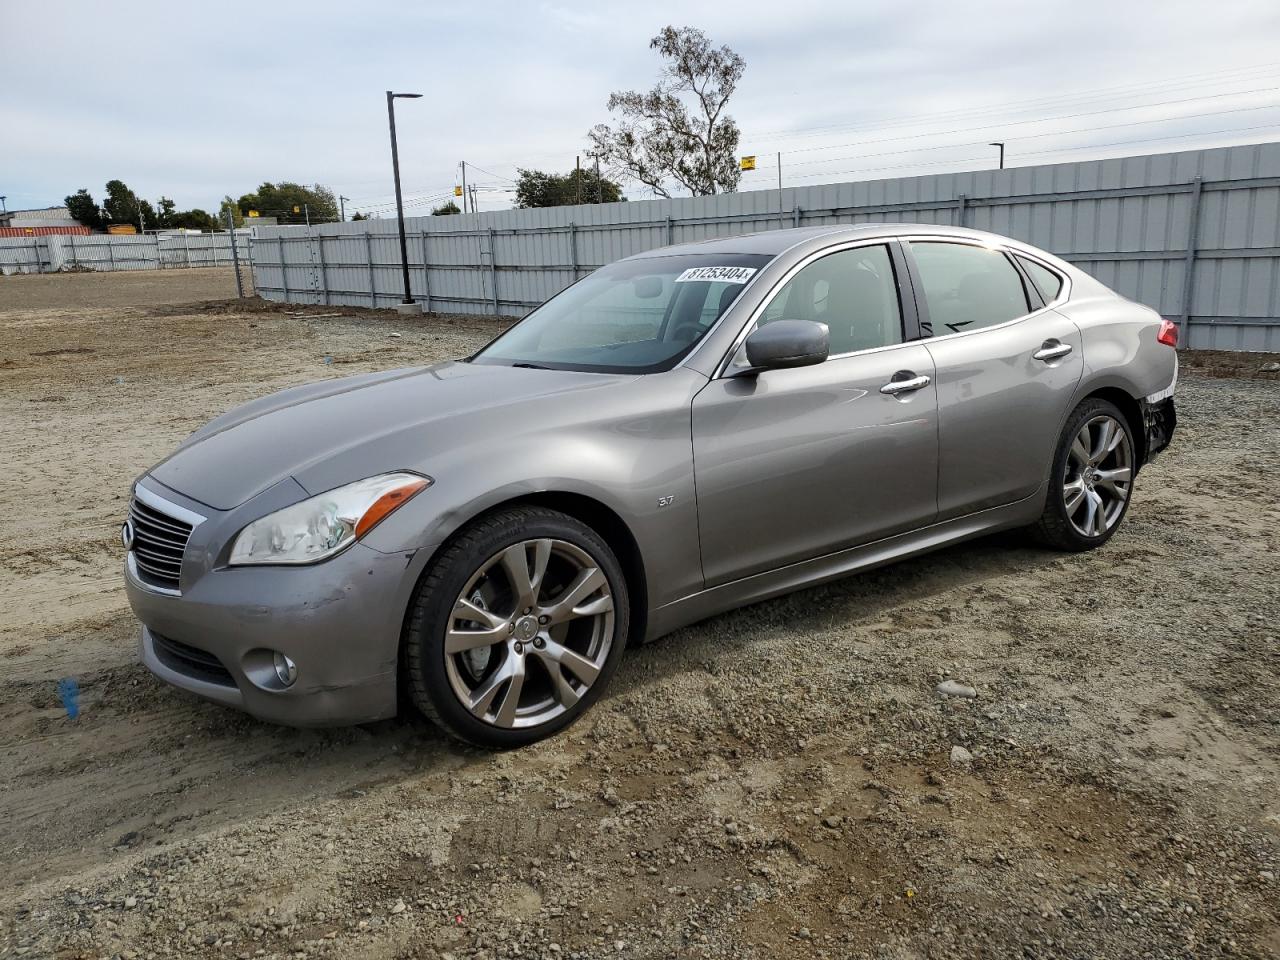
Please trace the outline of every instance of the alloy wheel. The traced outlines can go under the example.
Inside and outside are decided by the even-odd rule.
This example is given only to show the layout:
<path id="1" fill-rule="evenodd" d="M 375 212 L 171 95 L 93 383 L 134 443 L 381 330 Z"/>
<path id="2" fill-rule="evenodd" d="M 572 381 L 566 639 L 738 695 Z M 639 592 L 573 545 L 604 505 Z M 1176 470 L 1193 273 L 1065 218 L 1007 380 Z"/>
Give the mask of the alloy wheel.
<path id="1" fill-rule="evenodd" d="M 574 706 L 596 680 L 608 659 L 614 636 L 614 605 L 609 580 L 600 566 L 585 550 L 564 540 L 546 538 L 519 542 L 493 555 L 476 570 L 454 602 L 447 625 L 444 644 L 446 673 L 451 687 L 463 707 L 479 720 L 500 728 L 524 728 L 550 722 Z"/>
<path id="2" fill-rule="evenodd" d="M 1073 441 L 1067 458 L 1062 489 L 1065 512 L 1074 529 L 1082 536 L 1093 538 L 1102 536 L 1119 522 L 1131 493 L 1133 463 L 1131 442 L 1123 426 L 1114 418 L 1105 414 L 1093 417 L 1082 425 Z"/>

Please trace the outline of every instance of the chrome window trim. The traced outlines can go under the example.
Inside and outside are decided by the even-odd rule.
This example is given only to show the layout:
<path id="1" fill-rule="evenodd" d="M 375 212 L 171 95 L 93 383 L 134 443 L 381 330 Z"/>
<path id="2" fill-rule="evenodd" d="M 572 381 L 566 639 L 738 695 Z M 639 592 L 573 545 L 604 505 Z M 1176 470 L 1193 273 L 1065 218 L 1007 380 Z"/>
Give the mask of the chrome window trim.
<path id="1" fill-rule="evenodd" d="M 953 236 L 940 234 L 925 234 L 898 237 L 905 243 L 943 242 L 981 247 L 1011 255 L 1023 256 L 1061 277 L 1064 282 L 1058 296 L 1051 302 L 1028 313 L 1000 323 L 974 329 L 924 337 L 915 342 L 929 343 L 963 337 L 1006 328 L 1038 316 L 1066 302 L 1070 298 L 1071 278 L 1059 269 L 1043 262 L 1040 258 L 1001 243 L 988 242 L 978 238 Z M 929 299 L 921 291 L 917 296 L 927 304 Z M 1021 280 L 1022 276 L 1014 265 L 1010 264 Z"/>
<path id="2" fill-rule="evenodd" d="M 860 247 L 878 245 L 887 247 L 893 242 L 902 238 L 886 235 L 877 237 L 845 241 L 813 252 L 793 265 L 783 274 L 750 315 L 717 366 L 713 379 L 726 378 L 728 368 L 762 313 L 766 310 L 780 291 L 798 272 L 817 260 L 829 255 Z M 919 344 L 925 340 L 913 340 L 872 348 L 829 355 L 824 363 L 849 357 L 886 351 Z M 903 322 L 902 305 L 899 301 L 899 320 Z"/>
<path id="3" fill-rule="evenodd" d="M 207 517 L 179 505 L 153 492 L 139 483 L 135 483 L 132 491 L 134 499 L 153 509 L 190 525 L 193 534 L 197 526 L 206 521 Z M 131 548 L 126 555 L 126 570 L 132 581 L 139 589 L 159 595 L 178 597 L 182 595 L 181 590 L 157 586 L 147 582 L 139 575 L 134 552 Z M 183 550 L 183 561 L 185 562 L 186 546 L 189 546 L 191 533 Z"/>

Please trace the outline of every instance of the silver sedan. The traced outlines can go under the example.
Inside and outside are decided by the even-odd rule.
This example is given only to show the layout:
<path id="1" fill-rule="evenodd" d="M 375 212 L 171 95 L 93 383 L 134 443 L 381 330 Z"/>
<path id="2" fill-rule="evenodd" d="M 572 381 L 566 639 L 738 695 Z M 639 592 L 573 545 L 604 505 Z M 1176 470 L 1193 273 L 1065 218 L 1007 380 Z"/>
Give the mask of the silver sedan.
<path id="1" fill-rule="evenodd" d="M 458 738 L 490 747 L 518 746 L 549 735 L 575 720 L 601 695 L 625 648 L 717 613 L 997 530 L 1026 527 L 1056 549 L 1085 550 L 1103 545 L 1123 523 L 1139 469 L 1168 444 L 1175 426 L 1176 326 L 1045 252 L 992 234 L 930 226 L 860 225 L 777 231 L 655 250 L 614 263 L 569 287 L 469 358 L 324 382 L 264 397 L 215 419 L 137 480 L 124 532 L 128 597 L 141 622 L 141 655 L 151 670 L 174 685 L 267 719 L 293 725 L 360 723 L 394 715 L 400 694 Z"/>

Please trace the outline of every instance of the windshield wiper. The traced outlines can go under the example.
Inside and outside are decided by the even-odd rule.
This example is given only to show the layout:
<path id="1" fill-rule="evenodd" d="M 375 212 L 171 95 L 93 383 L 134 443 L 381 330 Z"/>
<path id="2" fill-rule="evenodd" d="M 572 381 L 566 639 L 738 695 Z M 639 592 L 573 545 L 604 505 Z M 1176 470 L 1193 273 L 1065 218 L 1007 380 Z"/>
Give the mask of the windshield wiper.
<path id="1" fill-rule="evenodd" d="M 533 369 L 546 370 L 551 368 L 544 365 L 528 362 L 515 362 L 510 365 L 511 367 Z"/>

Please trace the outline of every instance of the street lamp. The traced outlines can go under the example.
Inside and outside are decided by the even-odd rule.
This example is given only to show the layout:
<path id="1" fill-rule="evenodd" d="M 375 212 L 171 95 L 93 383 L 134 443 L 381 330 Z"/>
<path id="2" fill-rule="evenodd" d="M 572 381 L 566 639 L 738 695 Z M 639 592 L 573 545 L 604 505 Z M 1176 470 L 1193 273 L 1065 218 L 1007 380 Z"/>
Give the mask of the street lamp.
<path id="1" fill-rule="evenodd" d="M 421 98 L 423 94 L 411 93 L 395 93 L 389 90 L 386 92 L 397 209 L 404 295 L 401 304 L 408 305 L 415 303 L 411 295 L 409 273 L 407 259 L 407 245 L 400 178 L 394 108 L 394 98 Z"/>
<path id="2" fill-rule="evenodd" d="M 999 149 L 999 169 L 1004 169 L 1005 142 L 993 142 L 988 145 L 1000 148 Z"/>

